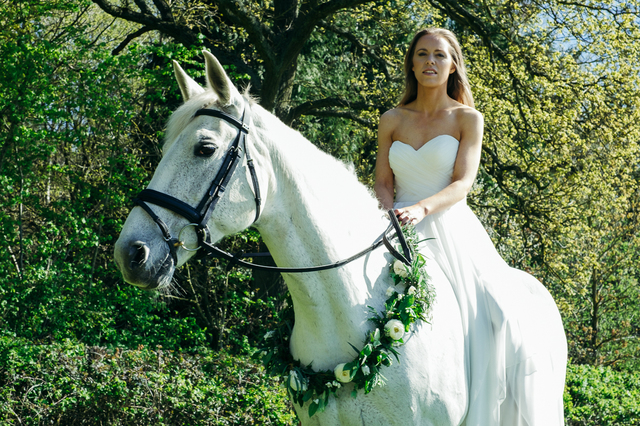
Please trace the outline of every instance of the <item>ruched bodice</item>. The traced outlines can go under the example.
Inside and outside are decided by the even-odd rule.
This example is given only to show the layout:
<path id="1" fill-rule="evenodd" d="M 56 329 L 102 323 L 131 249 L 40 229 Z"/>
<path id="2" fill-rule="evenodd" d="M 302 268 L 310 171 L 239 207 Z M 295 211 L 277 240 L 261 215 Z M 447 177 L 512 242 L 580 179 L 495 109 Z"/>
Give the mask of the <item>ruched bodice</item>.
<path id="1" fill-rule="evenodd" d="M 441 135 L 432 139 L 416 150 L 412 146 L 397 140 L 392 144 L 389 154 L 389 161 L 395 176 L 396 202 L 415 202 L 435 194 L 451 183 L 459 142 L 451 135 Z"/>
<path id="2" fill-rule="evenodd" d="M 465 199 L 450 207 L 426 217 L 416 225 L 416 230 L 425 241 L 420 249 L 427 260 L 427 268 L 439 268 L 450 283 L 457 298 L 464 330 L 469 400 L 465 426 L 495 426 L 499 425 L 520 426 L 557 426 L 563 424 L 562 394 L 564 386 L 564 371 L 566 364 L 566 341 L 558 311 L 548 291 L 531 275 L 510 267 L 499 255 L 481 223 L 467 205 Z M 459 144 L 453 136 L 441 134 L 417 149 L 398 140 L 392 144 L 389 153 L 389 162 L 393 172 L 396 192 L 395 207 L 400 208 L 414 204 L 439 192 L 451 183 Z M 444 276 L 435 272 L 432 276 Z"/>

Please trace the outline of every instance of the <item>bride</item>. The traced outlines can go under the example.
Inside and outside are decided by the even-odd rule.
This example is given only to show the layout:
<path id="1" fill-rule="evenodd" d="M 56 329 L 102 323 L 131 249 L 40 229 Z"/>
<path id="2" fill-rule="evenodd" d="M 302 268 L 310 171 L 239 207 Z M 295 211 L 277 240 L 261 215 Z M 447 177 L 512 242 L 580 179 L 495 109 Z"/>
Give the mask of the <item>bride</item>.
<path id="1" fill-rule="evenodd" d="M 483 227 L 466 203 L 466 197 L 474 181 L 480 162 L 483 127 L 483 116 L 475 108 L 460 47 L 453 33 L 448 30 L 433 28 L 420 31 L 413 38 L 404 60 L 405 92 L 399 106 L 383 114 L 379 124 L 379 148 L 376 165 L 375 192 L 385 210 L 393 207 L 402 224 L 413 223 L 421 236 L 429 239 L 421 249 L 428 262 L 436 262 L 450 281 L 460 306 L 465 334 L 465 347 L 469 401 L 465 425 L 553 426 L 563 424 L 563 393 L 566 362 L 566 342 L 557 308 L 547 290 L 529 274 L 508 266 L 497 252 Z"/>

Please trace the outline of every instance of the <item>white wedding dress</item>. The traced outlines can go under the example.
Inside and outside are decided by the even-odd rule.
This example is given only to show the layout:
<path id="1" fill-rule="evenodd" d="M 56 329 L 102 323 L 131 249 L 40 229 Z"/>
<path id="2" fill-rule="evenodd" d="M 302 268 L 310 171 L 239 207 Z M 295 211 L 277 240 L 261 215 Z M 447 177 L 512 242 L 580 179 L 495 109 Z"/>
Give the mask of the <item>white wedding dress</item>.
<path id="1" fill-rule="evenodd" d="M 427 271 L 431 262 L 436 262 L 450 282 L 458 300 L 464 328 L 469 399 L 467 414 L 463 426 L 552 426 L 564 424 L 562 395 L 564 387 L 566 360 L 566 340 L 558 310 L 551 296 L 541 283 L 525 272 L 512 268 L 501 258 L 479 220 L 466 204 L 466 199 L 443 211 L 428 216 L 415 226 L 418 232 L 423 238 L 430 238 L 421 249 L 427 260 Z M 429 141 L 418 150 L 400 141 L 393 142 L 388 158 L 395 177 L 396 208 L 409 206 L 438 192 L 450 184 L 459 143 L 453 136 L 441 135 Z"/>

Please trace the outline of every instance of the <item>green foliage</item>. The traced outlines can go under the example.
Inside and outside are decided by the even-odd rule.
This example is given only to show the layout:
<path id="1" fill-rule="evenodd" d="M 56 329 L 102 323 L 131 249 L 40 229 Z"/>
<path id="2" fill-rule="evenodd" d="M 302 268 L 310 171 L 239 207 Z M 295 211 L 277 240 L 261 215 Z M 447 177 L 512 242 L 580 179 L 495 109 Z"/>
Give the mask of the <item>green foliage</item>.
<path id="1" fill-rule="evenodd" d="M 277 317 L 281 302 L 278 296 L 269 296 L 267 291 L 262 287 L 266 283 L 255 280 L 247 269 L 235 267 L 229 269 L 226 262 L 211 261 L 207 263 L 196 260 L 189 263 L 181 270 L 175 271 L 181 297 L 169 296 L 173 307 L 181 306 L 195 317 L 202 328 L 206 330 L 209 343 L 212 348 L 223 349 L 236 353 L 248 354 L 253 352 L 252 348 L 262 337 L 265 329 Z M 239 251 L 259 252 L 259 234 L 254 230 L 248 230 L 240 234 L 223 240 L 216 245 L 233 254 Z M 274 290 L 274 294 L 282 294 Z"/>
<path id="2" fill-rule="evenodd" d="M 176 316 L 174 310 L 128 287 L 122 287 L 112 262 L 112 245 L 130 206 L 130 197 L 143 186 L 150 175 L 140 159 L 151 147 L 130 142 L 130 129 L 140 113 L 139 105 L 156 100 L 157 93 L 138 94 L 139 81 L 149 74 L 139 66 L 141 52 L 115 57 L 90 40 L 94 24 L 83 2 L 49 2 L 45 5 L 22 2 L 15 6 L 0 4 L 2 16 L 15 23 L 0 30 L 0 62 L 4 70 L 0 84 L 0 127 L 0 166 L 1 174 L 0 203 L 3 238 L 0 242 L 0 316 L 4 329 L 16 336 L 38 341 L 58 341 L 68 338 L 94 345 L 118 345 L 161 344 L 169 348 L 201 346 L 206 339 L 193 318 Z"/>
<path id="3" fill-rule="evenodd" d="M 140 345 L 161 345 L 169 349 L 201 347 L 206 344 L 206 335 L 193 318 L 180 316 L 167 304 L 153 299 L 129 286 L 117 284 L 106 288 L 101 281 L 85 285 L 87 271 L 67 265 L 49 276 L 36 277 L 29 275 L 25 276 L 25 282 L 38 282 L 36 286 L 5 285 L 2 291 L 3 295 L 0 307 L 0 316 L 3 320 L 3 331 L 19 338 L 25 338 L 33 342 L 52 342 L 65 340 L 80 341 L 90 345 L 103 345 L 136 347 Z"/>
<path id="4" fill-rule="evenodd" d="M 109 52 L 111 26 L 85 2 L 49 2 L 45 4 L 22 2 L 16 6 L 0 2 L 0 16 L 13 24 L 0 28 L 0 64 L 6 71 L 0 78 L 0 221 L 4 237 L 0 242 L 0 319 L 3 329 L 16 336 L 44 342 L 72 339 L 91 345 L 135 346 L 143 344 L 173 349 L 199 347 L 206 343 L 248 351 L 248 338 L 270 310 L 268 302 L 256 301 L 247 285 L 251 277 L 238 269 L 226 275 L 223 266 L 192 265 L 193 276 L 202 278 L 202 284 L 178 281 L 177 285 L 185 290 L 178 296 L 152 297 L 123 284 L 112 260 L 113 245 L 136 193 L 144 188 L 159 160 L 164 124 L 171 111 L 180 104 L 179 91 L 169 63 L 173 58 L 189 68 L 201 50 L 201 45 L 189 48 L 155 39 L 144 45 L 135 45 L 116 57 Z M 223 247 L 233 251 L 238 244 L 257 243 L 257 235 L 249 233 L 229 240 Z M 204 75 L 199 66 L 195 78 Z"/>
<path id="5" fill-rule="evenodd" d="M 21 339 L 0 337 L 0 423 L 34 425 L 54 423 L 68 425 L 96 424 L 109 425 L 228 425 L 249 424 L 272 425 L 293 425 L 295 417 L 284 398 L 284 390 L 257 367 L 245 359 L 203 348 L 191 353 L 148 347 L 141 345 L 135 349 L 120 348 L 108 349 L 65 341 L 55 345 L 40 346 Z"/>
<path id="6" fill-rule="evenodd" d="M 597 367 L 585 365 L 572 365 L 568 367 L 565 396 L 565 418 L 567 426 L 612 426 L 617 425 L 631 426 L 640 424 L 640 373 L 618 372 L 608 367 Z"/>
<path id="7" fill-rule="evenodd" d="M 605 2 L 595 11 L 580 3 L 562 4 L 551 1 L 548 8 L 532 9 L 515 7 L 491 28 L 483 28 L 480 35 L 460 27 L 461 42 L 467 56 L 471 81 L 478 109 L 484 113 L 486 126 L 480 175 L 470 201 L 488 227 L 499 250 L 512 265 L 531 272 L 543 282 L 552 293 L 562 313 L 569 342 L 570 357 L 576 362 L 637 368 L 640 355 L 640 330 L 637 325 L 640 299 L 637 259 L 640 255 L 640 174 L 640 147 L 639 94 L 638 2 L 621 11 L 616 2 Z M 491 21 L 490 14 L 504 7 L 500 2 L 487 4 L 475 11 L 484 20 Z"/>

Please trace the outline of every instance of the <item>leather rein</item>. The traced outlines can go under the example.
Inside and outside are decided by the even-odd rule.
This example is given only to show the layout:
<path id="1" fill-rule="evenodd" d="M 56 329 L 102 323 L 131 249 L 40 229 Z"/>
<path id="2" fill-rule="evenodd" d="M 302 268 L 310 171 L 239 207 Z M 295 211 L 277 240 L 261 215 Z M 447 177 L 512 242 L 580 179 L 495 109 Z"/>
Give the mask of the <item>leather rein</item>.
<path id="1" fill-rule="evenodd" d="M 224 193 L 229 182 L 242 158 L 244 151 L 251 178 L 255 197 L 256 213 L 253 224 L 259 219 L 261 210 L 261 201 L 259 185 L 253 161 L 249 154 L 246 138 L 251 120 L 251 110 L 246 104 L 240 120 L 222 111 L 205 108 L 197 110 L 193 117 L 208 116 L 222 119 L 238 129 L 238 133 L 223 160 L 222 165 L 213 180 L 206 194 L 195 208 L 172 196 L 148 188 L 141 191 L 134 200 L 152 219 L 158 226 L 169 247 L 170 253 L 175 263 L 177 263 L 177 249 L 181 247 L 188 251 L 197 251 L 201 248 L 207 258 L 221 258 L 229 261 L 229 267 L 239 265 L 253 269 L 289 273 L 315 272 L 340 267 L 353 261 L 384 245 L 395 258 L 410 266 L 412 259 L 411 253 L 393 210 L 387 211 L 391 223 L 382 235 L 370 246 L 349 258 L 328 264 L 308 267 L 281 267 L 256 264 L 240 260 L 247 257 L 270 256 L 270 253 L 242 253 L 232 254 L 212 245 L 207 224 L 219 200 Z M 151 208 L 149 203 L 172 211 L 190 221 L 182 229 L 176 238 L 172 236 L 168 227 Z M 198 247 L 194 249 L 186 247 L 180 237 L 183 231 L 193 226 L 198 237 Z M 403 253 L 398 252 L 388 240 L 398 237 Z M 390 237 L 386 236 L 391 230 L 396 232 Z"/>

